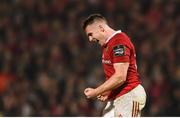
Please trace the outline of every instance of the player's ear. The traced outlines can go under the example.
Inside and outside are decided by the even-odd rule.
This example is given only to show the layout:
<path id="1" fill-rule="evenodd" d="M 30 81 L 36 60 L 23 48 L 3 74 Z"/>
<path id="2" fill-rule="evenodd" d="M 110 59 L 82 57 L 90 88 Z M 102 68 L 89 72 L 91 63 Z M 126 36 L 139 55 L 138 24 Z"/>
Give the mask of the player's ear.
<path id="1" fill-rule="evenodd" d="M 98 26 L 103 33 L 105 30 L 103 26 L 101 25 Z"/>

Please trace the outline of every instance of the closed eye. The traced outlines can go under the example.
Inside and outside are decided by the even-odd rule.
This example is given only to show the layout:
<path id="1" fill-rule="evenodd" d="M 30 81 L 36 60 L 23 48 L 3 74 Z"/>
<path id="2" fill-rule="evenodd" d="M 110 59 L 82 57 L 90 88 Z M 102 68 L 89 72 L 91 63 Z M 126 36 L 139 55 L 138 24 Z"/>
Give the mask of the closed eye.
<path id="1" fill-rule="evenodd" d="M 87 33 L 88 37 L 93 35 L 91 34 L 93 33 L 88 33 L 88 35 Z"/>

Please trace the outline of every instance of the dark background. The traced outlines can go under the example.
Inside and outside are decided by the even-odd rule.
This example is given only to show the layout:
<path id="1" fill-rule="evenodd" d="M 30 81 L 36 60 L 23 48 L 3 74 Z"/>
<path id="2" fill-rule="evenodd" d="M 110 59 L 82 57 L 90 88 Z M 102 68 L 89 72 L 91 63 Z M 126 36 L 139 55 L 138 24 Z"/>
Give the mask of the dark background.
<path id="1" fill-rule="evenodd" d="M 142 83 L 146 90 L 147 94 L 147 103 L 142 113 L 143 116 L 180 116 L 180 38 L 180 21 L 179 0 L 0 0 L 0 116 L 101 116 L 101 112 L 104 105 L 103 103 L 95 100 L 87 100 L 84 95 L 83 92 L 86 87 L 95 87 L 101 84 L 105 79 L 102 71 L 101 58 L 101 50 L 97 44 L 90 44 L 86 36 L 81 27 L 83 19 L 92 13 L 100 13 L 106 17 L 111 27 L 117 30 L 121 30 L 127 33 L 130 37 L 135 46 L 137 54 L 137 60 L 138 70 L 141 76 Z"/>

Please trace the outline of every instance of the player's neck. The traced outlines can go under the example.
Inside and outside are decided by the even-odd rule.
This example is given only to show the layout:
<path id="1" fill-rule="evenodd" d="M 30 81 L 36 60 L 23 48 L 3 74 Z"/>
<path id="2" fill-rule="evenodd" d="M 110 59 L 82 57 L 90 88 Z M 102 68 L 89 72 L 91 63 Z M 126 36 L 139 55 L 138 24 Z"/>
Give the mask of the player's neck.
<path id="1" fill-rule="evenodd" d="M 110 28 L 107 30 L 107 35 L 106 40 L 113 35 L 116 31 L 114 29 Z"/>

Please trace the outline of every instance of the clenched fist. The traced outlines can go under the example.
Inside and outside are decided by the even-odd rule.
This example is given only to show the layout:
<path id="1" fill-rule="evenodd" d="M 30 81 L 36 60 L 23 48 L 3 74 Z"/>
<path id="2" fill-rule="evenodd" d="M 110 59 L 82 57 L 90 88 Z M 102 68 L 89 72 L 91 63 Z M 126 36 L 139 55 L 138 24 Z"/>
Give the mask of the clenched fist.
<path id="1" fill-rule="evenodd" d="M 87 88 L 84 90 L 84 94 L 85 94 L 87 98 L 93 98 L 97 96 L 97 92 L 96 89 L 92 88 Z"/>

